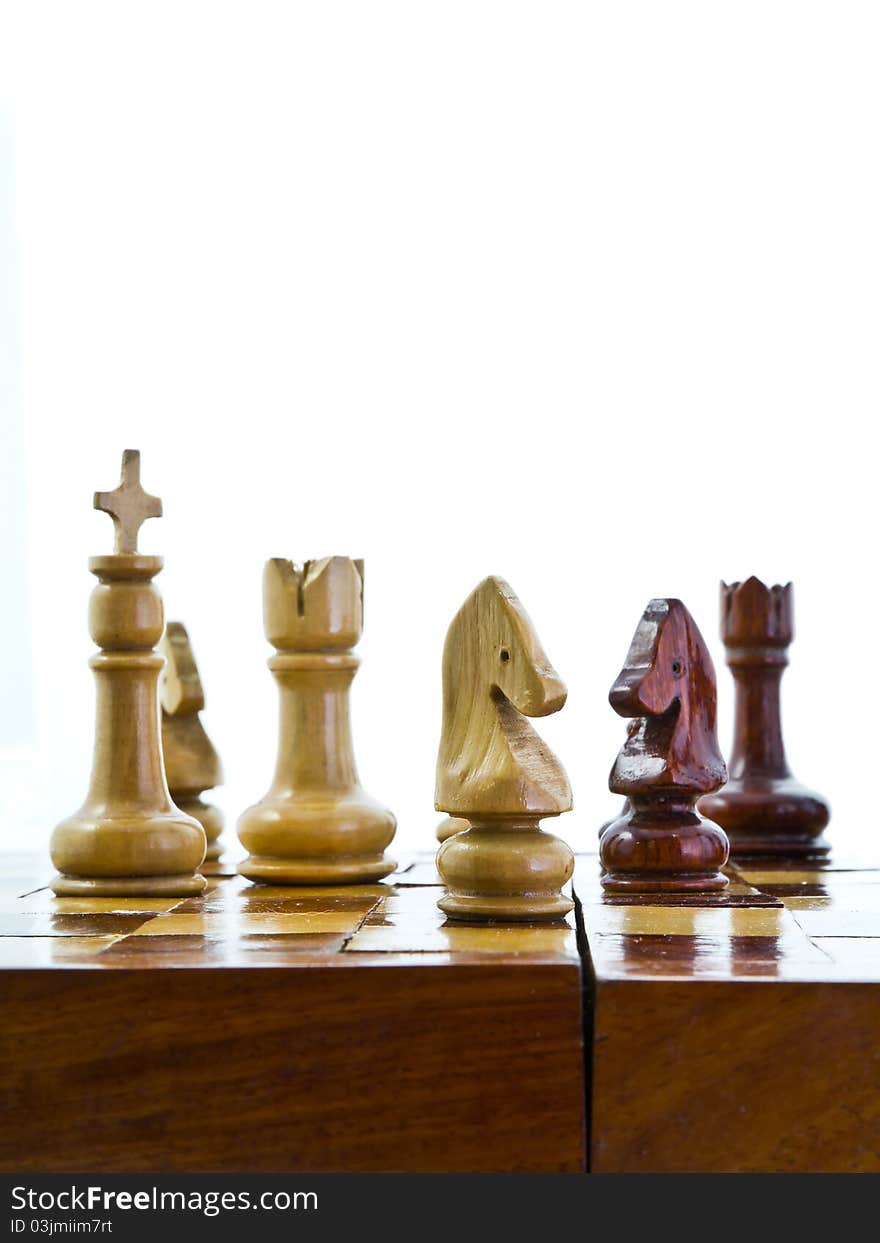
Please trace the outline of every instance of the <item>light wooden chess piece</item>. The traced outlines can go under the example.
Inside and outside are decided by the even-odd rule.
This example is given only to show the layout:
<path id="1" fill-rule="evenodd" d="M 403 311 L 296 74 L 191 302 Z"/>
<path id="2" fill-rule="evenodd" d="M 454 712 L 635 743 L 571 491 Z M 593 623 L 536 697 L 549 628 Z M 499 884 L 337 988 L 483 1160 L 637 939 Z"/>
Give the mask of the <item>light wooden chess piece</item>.
<path id="1" fill-rule="evenodd" d="M 203 826 L 173 805 L 166 782 L 160 741 L 157 684 L 164 660 L 154 649 L 163 632 L 163 602 L 151 580 L 162 569 L 162 558 L 137 552 L 137 531 L 145 519 L 162 515 L 161 501 L 145 493 L 140 484 L 139 452 L 127 450 L 123 455 L 121 484 L 114 492 L 95 494 L 94 507 L 110 514 L 115 525 L 115 553 L 90 558 L 89 569 L 100 580 L 91 597 L 89 615 L 90 634 L 101 649 L 89 661 L 96 678 L 97 705 L 94 755 L 90 789 L 81 810 L 57 826 L 51 838 L 50 854 L 58 873 L 51 885 L 57 895 L 116 896 L 182 896 L 201 892 L 206 882 L 197 870 L 205 857 L 206 841 Z"/>
<path id="2" fill-rule="evenodd" d="M 206 860 L 216 860 L 221 852 L 219 840 L 223 827 L 223 817 L 218 807 L 202 800 L 202 792 L 222 784 L 223 776 L 219 757 L 199 717 L 205 706 L 204 692 L 187 631 L 180 622 L 168 621 L 160 649 L 165 658 L 165 666 L 160 686 L 162 744 L 166 777 L 173 801 L 186 814 L 197 820 L 203 827 L 207 841 Z"/>
<path id="3" fill-rule="evenodd" d="M 435 835 L 438 842 L 442 843 L 457 833 L 461 832 L 469 827 L 469 821 L 461 817 L 447 816 L 437 824 Z"/>
<path id="4" fill-rule="evenodd" d="M 360 660 L 351 649 L 361 638 L 363 622 L 363 564 L 342 556 L 307 562 L 301 567 L 281 558 L 267 561 L 264 574 L 264 619 L 266 636 L 277 652 L 268 661 L 280 690 L 280 736 L 275 778 L 267 796 L 243 813 L 238 822 L 238 835 L 250 854 L 238 870 L 251 880 L 273 884 L 328 884 L 361 883 L 380 879 L 394 870 L 396 863 L 384 853 L 396 830 L 395 816 L 372 799 L 360 786 L 354 758 L 349 715 L 349 690 Z"/>
<path id="5" fill-rule="evenodd" d="M 490 577 L 477 587 L 459 611 L 448 630 L 443 657 L 443 719 L 435 798 L 437 809 L 467 820 L 470 826 L 448 838 L 438 850 L 437 866 L 447 891 L 437 904 L 449 917 L 468 920 L 536 921 L 557 919 L 571 910 L 574 902 L 560 891 L 573 872 L 574 858 L 568 845 L 539 828 L 540 819 L 570 810 L 572 803 L 569 783 L 562 766 L 524 718 L 553 714 L 565 704 L 566 688 L 548 662 L 528 616 L 509 586 L 502 579 Z"/>

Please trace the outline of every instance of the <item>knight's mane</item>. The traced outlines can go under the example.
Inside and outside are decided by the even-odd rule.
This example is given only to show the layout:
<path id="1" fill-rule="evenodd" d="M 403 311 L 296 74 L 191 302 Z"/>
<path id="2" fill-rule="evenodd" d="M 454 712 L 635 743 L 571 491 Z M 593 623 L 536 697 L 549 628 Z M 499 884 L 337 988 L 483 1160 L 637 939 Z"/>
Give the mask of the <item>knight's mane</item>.
<path id="1" fill-rule="evenodd" d="M 671 742 L 671 748 L 674 752 L 685 746 L 691 768 L 696 760 L 699 770 L 721 781 L 726 780 L 727 772 L 725 762 L 718 745 L 716 724 L 717 718 L 717 700 L 715 690 L 715 671 L 711 656 L 701 634 L 687 610 L 683 609 L 683 617 L 687 638 L 687 696 L 680 695 L 682 706 Z M 711 694 L 699 688 L 699 681 L 711 689 Z M 687 736 L 681 737 L 684 730 Z"/>
<path id="2" fill-rule="evenodd" d="M 524 714 L 499 690 L 494 691 L 485 644 L 494 643 L 495 635 L 486 635 L 481 604 L 490 590 L 499 596 L 501 610 L 508 608 L 508 597 L 499 588 L 499 580 L 487 580 L 466 600 L 450 625 L 443 651 L 442 672 L 443 722 L 437 766 L 437 802 L 439 808 L 466 815 L 483 807 L 509 809 L 511 804 L 544 810 L 544 814 L 556 814 L 570 798 L 566 776 L 555 757 L 537 735 Z"/>
<path id="3" fill-rule="evenodd" d="M 485 719 L 495 712 L 487 686 L 484 693 L 473 681 L 481 665 L 480 648 L 483 636 L 473 617 L 477 609 L 477 592 L 473 592 L 460 608 L 449 628 L 444 646 L 442 665 L 442 695 L 443 711 L 440 749 L 438 757 L 438 775 L 442 771 L 458 775 L 459 780 L 466 781 L 486 762 L 486 751 L 491 733 Z"/>

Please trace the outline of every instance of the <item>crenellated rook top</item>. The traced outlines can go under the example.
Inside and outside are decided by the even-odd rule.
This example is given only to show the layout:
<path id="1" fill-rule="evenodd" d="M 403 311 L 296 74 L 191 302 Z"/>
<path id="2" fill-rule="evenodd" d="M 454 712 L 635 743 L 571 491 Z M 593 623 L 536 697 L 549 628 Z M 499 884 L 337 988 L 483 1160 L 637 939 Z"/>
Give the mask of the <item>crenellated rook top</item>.
<path id="1" fill-rule="evenodd" d="M 354 647 L 361 637 L 363 626 L 363 592 L 364 562 L 339 556 L 304 562 L 302 566 L 282 558 L 273 558 L 266 563 L 263 580 L 265 633 L 268 640 L 279 651 L 345 650 Z"/>
<path id="2" fill-rule="evenodd" d="M 721 637 L 727 648 L 772 647 L 788 647 L 794 637 L 792 584 L 767 586 L 753 575 L 744 582 L 721 583 Z"/>

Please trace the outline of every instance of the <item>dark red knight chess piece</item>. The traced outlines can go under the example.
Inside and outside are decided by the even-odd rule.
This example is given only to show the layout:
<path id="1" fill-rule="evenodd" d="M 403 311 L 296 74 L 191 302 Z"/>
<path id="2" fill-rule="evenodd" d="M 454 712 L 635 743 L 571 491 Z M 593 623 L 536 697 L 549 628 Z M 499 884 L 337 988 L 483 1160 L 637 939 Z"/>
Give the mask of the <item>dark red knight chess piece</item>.
<path id="1" fill-rule="evenodd" d="M 730 780 L 721 791 L 701 799 L 700 809 L 726 828 L 734 855 L 822 856 L 830 849 L 821 835 L 830 818 L 830 808 L 824 799 L 798 782 L 789 770 L 782 737 L 780 703 L 780 681 L 788 662 L 787 650 L 794 636 L 792 584 L 769 587 L 753 576 L 743 583 L 721 584 L 721 634 L 734 680 L 736 697 L 734 739 L 730 760 Z"/>
<path id="2" fill-rule="evenodd" d="M 716 685 L 713 665 L 703 638 L 685 606 L 677 599 L 651 600 L 635 633 L 624 667 L 608 696 L 617 714 L 632 719 L 626 743 L 617 758 L 609 780 L 610 789 L 628 799 L 620 816 L 603 830 L 599 858 L 607 870 L 601 882 L 608 892 L 692 892 L 721 890 L 729 883 L 721 870 L 728 858 L 728 842 L 723 829 L 696 811 L 697 798 L 721 787 L 728 774 L 716 737 Z"/>

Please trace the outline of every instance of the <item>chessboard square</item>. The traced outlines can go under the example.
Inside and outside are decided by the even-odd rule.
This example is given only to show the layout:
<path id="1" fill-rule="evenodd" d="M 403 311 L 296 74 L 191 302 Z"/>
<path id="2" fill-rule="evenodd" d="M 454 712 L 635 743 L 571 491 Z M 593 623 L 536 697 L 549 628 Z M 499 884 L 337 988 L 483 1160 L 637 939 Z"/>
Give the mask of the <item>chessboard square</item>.
<path id="1" fill-rule="evenodd" d="M 395 873 L 393 879 L 396 886 L 401 887 L 424 886 L 436 886 L 441 883 L 434 860 L 415 863 L 403 873 Z"/>
<path id="2" fill-rule="evenodd" d="M 0 936 L 66 937 L 70 936 L 83 937 L 131 933 L 149 917 L 142 914 L 107 913 L 55 914 L 51 912 L 0 914 Z"/>
<path id="3" fill-rule="evenodd" d="M 58 897 L 49 889 L 44 889 L 18 899 L 15 908 L 5 906 L 4 911 L 14 909 L 21 913 L 33 914 L 72 915 L 142 914 L 146 917 L 171 910 L 182 901 L 179 897 L 160 898 L 98 897 Z"/>
<path id="4" fill-rule="evenodd" d="M 441 925 L 446 917 L 437 907 L 436 902 L 427 907 L 386 911 L 384 904 L 380 904 L 367 915 L 366 923 L 385 923 L 390 925 L 401 926 L 409 925 L 414 926 L 432 927 Z"/>
<path id="5" fill-rule="evenodd" d="M 293 913 L 302 912 L 354 911 L 364 916 L 380 903 L 380 898 L 342 894 L 338 896 L 301 896 L 301 890 L 292 890 L 280 897 L 267 896 L 256 890 L 241 892 L 234 889 L 226 892 L 222 888 L 206 895 L 200 895 L 181 902 L 174 909 L 177 914 L 210 913 L 259 912 Z"/>
<path id="6" fill-rule="evenodd" d="M 880 937 L 852 936 L 815 937 L 814 944 L 831 958 L 835 964 L 844 968 L 848 978 L 876 981 L 880 978 Z M 838 971 L 835 978 L 841 978 Z"/>
<path id="7" fill-rule="evenodd" d="M 247 882 L 239 896 L 257 901 L 283 901 L 315 898 L 322 901 L 338 898 L 375 903 L 395 892 L 394 887 L 387 883 L 366 884 L 362 885 L 290 886 L 254 884 Z"/>
<path id="8" fill-rule="evenodd" d="M 135 936 L 158 936 L 197 935 L 215 939 L 234 939 L 256 934 L 272 934 L 295 935 L 317 933 L 353 933 L 363 919 L 358 912 L 309 912 L 286 914 L 211 911 L 202 913 L 169 914 L 159 916 L 137 929 Z"/>
<path id="9" fill-rule="evenodd" d="M 247 914 L 341 913 L 346 912 L 356 914 L 362 918 L 381 905 L 381 901 L 368 898 L 340 897 L 329 898 L 307 897 L 292 897 L 287 900 L 251 898 L 236 898 L 225 908 Z"/>
<path id="10" fill-rule="evenodd" d="M 872 877 L 875 881 L 880 881 L 880 857 L 877 853 L 876 847 L 872 846 L 870 850 L 863 847 L 857 852 L 851 853 L 835 849 L 830 858 L 822 861 L 823 869 L 836 875 L 848 875 L 858 878 L 860 874 L 862 880 Z"/>
<path id="11" fill-rule="evenodd" d="M 80 937 L 24 936 L 0 936 L 0 968 L 8 969 L 41 967 L 90 965 L 94 959 L 120 940 L 120 936 L 105 935 Z"/>
<path id="12" fill-rule="evenodd" d="M 782 900 L 787 908 L 794 910 L 824 910 L 865 914 L 880 913 L 880 886 L 851 884 L 838 886 L 832 884 L 828 886 L 806 887 L 807 893 L 796 891 L 782 895 Z"/>
<path id="13" fill-rule="evenodd" d="M 807 936 L 827 938 L 880 938 L 880 909 L 864 910 L 842 910 L 833 905 L 830 909 L 799 909 L 792 912 L 794 918 Z"/>
<path id="14" fill-rule="evenodd" d="M 775 886 L 815 885 L 840 887 L 854 885 L 880 885 L 880 869 L 872 867 L 854 868 L 838 868 L 830 865 L 812 868 L 805 866 L 789 868 L 780 862 L 777 866 L 743 867 L 738 869 L 740 876 L 748 882 L 760 888 L 767 887 L 772 890 Z"/>
<path id="15" fill-rule="evenodd" d="M 336 933 L 295 935 L 256 935 L 220 940 L 189 934 L 125 938 L 113 946 L 101 960 L 107 965 L 142 968 L 240 966 L 263 968 L 285 966 L 301 961 L 304 956 L 332 957 L 343 950 L 345 937 Z"/>
<path id="16" fill-rule="evenodd" d="M 431 929 L 439 927 L 445 922 L 446 917 L 436 904 L 445 891 L 442 887 L 418 887 L 402 891 L 398 895 L 379 904 L 367 917 L 366 923 L 370 925 L 382 925 L 402 927 Z"/>
<path id="17" fill-rule="evenodd" d="M 436 918 L 428 914 L 422 915 L 406 915 L 385 917 L 380 913 L 371 914 L 364 922 L 362 928 L 398 928 L 411 938 L 422 934 L 429 937 L 436 929 L 443 927 L 444 922 L 444 915 L 439 911 Z"/>
<path id="18" fill-rule="evenodd" d="M 601 935 L 612 934 L 665 936 L 697 936 L 710 937 L 799 935 L 799 930 L 791 914 L 780 907 L 751 907 L 699 908 L 652 905 L 612 906 L 590 908 L 589 924 L 592 931 Z"/>
<path id="19" fill-rule="evenodd" d="M 739 907 L 780 908 L 784 905 L 781 899 L 745 885 L 729 885 L 723 890 L 707 893 L 693 892 L 665 893 L 604 893 L 598 900 L 594 897 L 591 903 L 582 903 L 586 906 L 629 906 L 684 907 L 708 909 Z"/>
<path id="20" fill-rule="evenodd" d="M 827 873 L 820 869 L 799 868 L 791 869 L 746 866 L 737 868 L 740 877 L 749 884 L 759 888 L 765 885 L 770 886 L 784 884 L 789 886 L 803 884 L 814 885 L 822 882 Z"/>
<path id="21" fill-rule="evenodd" d="M 47 874 L 47 863 L 45 855 L 41 852 L 23 852 L 10 852 L 3 855 L 2 870 L 0 877 L 0 883 L 4 883 L 8 880 L 13 879 L 17 881 L 23 878 L 35 879 L 35 886 L 45 882 Z"/>
<path id="22" fill-rule="evenodd" d="M 399 953 L 445 952 L 481 954 L 535 955 L 558 954 L 570 957 L 577 957 L 576 936 L 574 930 L 566 925 L 544 926 L 505 925 L 501 926 L 459 926 L 448 924 L 431 930 L 407 926 L 365 926 L 353 936 L 346 947 L 346 952 L 374 952 Z"/>
<path id="23" fill-rule="evenodd" d="M 807 895 L 792 894 L 790 895 L 781 895 L 782 901 L 785 908 L 792 911 L 830 909 L 834 904 L 833 899 L 828 895 L 807 894 Z"/>
<path id="24" fill-rule="evenodd" d="M 20 889 L 9 888 L 0 893 L 0 916 L 15 913 L 24 913 L 33 914 L 43 910 L 51 909 L 47 902 L 53 896 L 51 890 L 39 889 L 24 892 Z"/>
<path id="25" fill-rule="evenodd" d="M 444 886 L 418 886 L 402 889 L 386 897 L 380 908 L 381 912 L 391 915 L 398 915 L 431 910 L 441 914 L 437 909 L 437 903 L 445 892 Z"/>
<path id="26" fill-rule="evenodd" d="M 602 979 L 661 978 L 665 980 L 707 978 L 727 980 L 733 977 L 778 979 L 794 975 L 798 979 L 807 966 L 814 972 L 828 964 L 828 958 L 806 938 L 751 936 L 692 936 L 621 935 L 609 934 L 591 938 L 591 954 L 594 967 Z"/>
<path id="27" fill-rule="evenodd" d="M 411 908 L 399 908 L 389 911 L 384 904 L 380 904 L 366 917 L 365 926 L 380 926 L 408 928 L 414 932 L 418 929 L 430 930 L 441 927 L 447 918 L 434 901 L 428 905 Z"/>
<path id="28" fill-rule="evenodd" d="M 50 900 L 54 896 L 51 891 L 46 889 L 33 891 L 24 895 L 17 887 L 0 890 L 0 916 L 11 914 L 32 914 L 51 909 Z"/>

